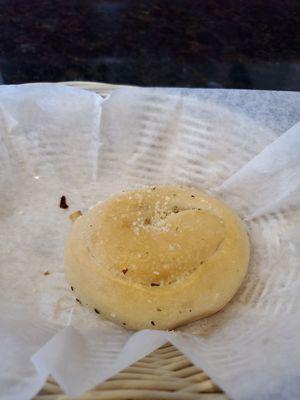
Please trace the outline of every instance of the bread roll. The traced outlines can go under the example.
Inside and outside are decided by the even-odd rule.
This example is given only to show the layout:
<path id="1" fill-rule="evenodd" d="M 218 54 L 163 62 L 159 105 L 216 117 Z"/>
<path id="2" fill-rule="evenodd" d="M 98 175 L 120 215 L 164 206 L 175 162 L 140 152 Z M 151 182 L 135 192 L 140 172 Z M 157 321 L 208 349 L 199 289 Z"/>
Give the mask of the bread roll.
<path id="1" fill-rule="evenodd" d="M 90 307 L 105 317 L 131 329 L 170 329 L 213 314 L 225 306 L 238 290 L 246 273 L 249 259 L 249 245 L 247 233 L 238 216 L 222 202 L 202 192 L 188 187 L 176 186 L 158 186 L 138 189 L 116 195 L 90 209 L 85 215 L 79 217 L 73 225 L 65 246 L 65 273 L 70 284 L 80 302 Z"/>

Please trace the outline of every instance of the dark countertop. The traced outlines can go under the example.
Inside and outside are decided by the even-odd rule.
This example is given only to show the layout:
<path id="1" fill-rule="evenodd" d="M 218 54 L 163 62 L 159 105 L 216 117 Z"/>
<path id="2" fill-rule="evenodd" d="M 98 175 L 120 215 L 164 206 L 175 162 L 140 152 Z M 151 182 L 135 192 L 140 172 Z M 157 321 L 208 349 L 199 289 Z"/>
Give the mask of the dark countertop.
<path id="1" fill-rule="evenodd" d="M 0 0 L 0 82 L 5 83 L 19 83 L 45 81 L 85 80 L 151 86 L 217 87 L 231 88 L 289 90 L 300 90 L 300 0 L 222 0 L 181 0 L 106 0 L 67 0 Z"/>

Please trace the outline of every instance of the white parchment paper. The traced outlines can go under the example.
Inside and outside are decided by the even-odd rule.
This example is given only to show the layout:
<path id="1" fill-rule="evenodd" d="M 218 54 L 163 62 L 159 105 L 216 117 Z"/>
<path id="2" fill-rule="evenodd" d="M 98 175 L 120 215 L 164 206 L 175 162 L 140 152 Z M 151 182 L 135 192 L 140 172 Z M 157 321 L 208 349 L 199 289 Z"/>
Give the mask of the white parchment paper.
<path id="1" fill-rule="evenodd" d="M 0 86 L 0 388 L 0 398 L 7 400 L 28 400 L 36 394 L 50 373 L 68 395 L 76 396 L 91 388 L 165 343 L 169 340 L 208 374 L 233 399 L 295 399 L 300 397 L 300 206 L 300 105 L 299 93 L 220 90 L 127 89 L 115 91 L 106 101 L 94 93 L 52 84 Z M 247 225 L 251 241 L 251 260 L 248 275 L 241 289 L 225 309 L 213 316 L 173 332 L 151 331 L 131 332 L 101 318 L 77 304 L 64 279 L 63 268 L 63 250 L 65 237 L 70 226 L 69 213 L 79 209 L 84 211 L 96 202 L 121 189 L 160 183 L 176 183 L 196 186 L 222 198 L 239 213 Z M 69 210 L 63 210 L 58 207 L 61 195 L 67 196 Z"/>

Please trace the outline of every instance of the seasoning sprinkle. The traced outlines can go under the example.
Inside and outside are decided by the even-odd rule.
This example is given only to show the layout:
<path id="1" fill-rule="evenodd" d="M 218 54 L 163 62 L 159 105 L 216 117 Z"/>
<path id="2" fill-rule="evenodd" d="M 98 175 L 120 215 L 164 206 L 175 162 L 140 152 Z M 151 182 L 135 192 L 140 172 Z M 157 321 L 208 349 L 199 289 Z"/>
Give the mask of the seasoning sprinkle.
<path id="1" fill-rule="evenodd" d="M 160 286 L 160 284 L 158 283 L 151 283 L 152 288 L 154 286 Z"/>
<path id="2" fill-rule="evenodd" d="M 153 187 L 152 190 L 156 190 L 156 187 Z"/>
<path id="3" fill-rule="evenodd" d="M 97 314 L 101 314 L 100 313 L 98 309 L 94 308 L 94 310 Z"/>
<path id="4" fill-rule="evenodd" d="M 71 291 L 75 291 L 74 290 L 73 286 L 69 287 L 71 288 Z"/>
<path id="5" fill-rule="evenodd" d="M 190 310 L 189 308 L 189 312 L 192 312 L 191 308 Z"/>
<path id="6" fill-rule="evenodd" d="M 191 195 L 192 198 L 196 197 L 194 196 L 196 195 Z"/>
<path id="7" fill-rule="evenodd" d="M 44 274 L 44 276 L 50 275 L 50 272 L 48 271 L 46 271 L 42 274 Z"/>
<path id="8" fill-rule="evenodd" d="M 76 297 L 76 301 L 80 304 L 82 304 L 80 300 L 77 298 Z"/>
<path id="9" fill-rule="evenodd" d="M 128 268 L 124 268 L 122 271 L 124 275 L 128 272 Z"/>
<path id="10" fill-rule="evenodd" d="M 126 326 L 126 323 L 125 322 L 121 323 L 125 326 Z"/>
<path id="11" fill-rule="evenodd" d="M 176 228 L 176 231 L 180 230 L 179 229 L 178 225 Z"/>
<path id="12" fill-rule="evenodd" d="M 157 311 L 159 312 L 163 311 L 159 308 L 157 308 Z"/>
<path id="13" fill-rule="evenodd" d="M 172 211 L 175 213 L 178 213 L 179 211 L 179 210 L 178 206 L 174 206 Z"/>
<path id="14" fill-rule="evenodd" d="M 149 225 L 151 221 L 150 218 L 145 218 L 144 223 L 145 225 Z"/>
<path id="15" fill-rule="evenodd" d="M 66 198 L 63 194 L 63 196 L 61 196 L 60 203 L 59 207 L 63 209 L 65 209 L 69 208 L 68 204 L 66 202 Z"/>
<path id="16" fill-rule="evenodd" d="M 151 321 L 151 323 L 154 327 L 155 325 L 154 321 Z"/>
<path id="17" fill-rule="evenodd" d="M 176 195 L 174 192 L 173 196 L 175 197 Z"/>

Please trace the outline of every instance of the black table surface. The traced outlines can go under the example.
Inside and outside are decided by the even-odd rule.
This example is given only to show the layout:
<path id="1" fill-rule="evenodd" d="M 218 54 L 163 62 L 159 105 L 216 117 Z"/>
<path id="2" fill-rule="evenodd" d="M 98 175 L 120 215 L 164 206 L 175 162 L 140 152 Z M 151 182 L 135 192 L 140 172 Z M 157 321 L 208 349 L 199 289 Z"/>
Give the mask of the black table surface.
<path id="1" fill-rule="evenodd" d="M 285 90 L 300 90 L 300 0 L 204 0 L 200 1 L 192 0 L 76 0 L 0 0 L 0 83 L 50 82 L 74 80 L 82 80 L 148 86 L 164 86 Z"/>

